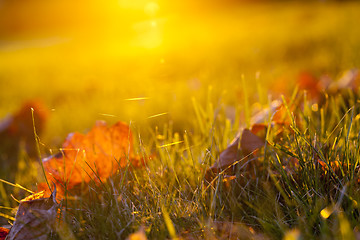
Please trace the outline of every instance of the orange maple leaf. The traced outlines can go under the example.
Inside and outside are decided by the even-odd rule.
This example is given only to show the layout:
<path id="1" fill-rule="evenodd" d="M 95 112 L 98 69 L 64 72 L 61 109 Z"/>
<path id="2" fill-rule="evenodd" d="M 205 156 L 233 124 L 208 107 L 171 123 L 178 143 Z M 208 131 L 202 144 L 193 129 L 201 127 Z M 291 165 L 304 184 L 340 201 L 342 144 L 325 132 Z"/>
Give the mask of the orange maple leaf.
<path id="1" fill-rule="evenodd" d="M 61 152 L 43 160 L 43 164 L 46 176 L 49 182 L 55 182 L 59 195 L 63 194 L 65 186 L 68 190 L 84 182 L 87 183 L 93 180 L 96 182 L 104 181 L 119 169 L 129 165 L 137 168 L 143 164 L 143 159 L 134 155 L 133 150 L 132 134 L 128 125 L 122 122 L 118 122 L 109 128 L 104 121 L 97 121 L 95 125 L 87 134 L 75 133 L 69 134 L 62 146 Z M 39 190 L 45 190 L 49 192 L 44 182 L 38 186 Z"/>
<path id="2" fill-rule="evenodd" d="M 9 229 L 1 227 L 0 228 L 0 240 L 5 240 L 6 237 L 9 233 Z"/>

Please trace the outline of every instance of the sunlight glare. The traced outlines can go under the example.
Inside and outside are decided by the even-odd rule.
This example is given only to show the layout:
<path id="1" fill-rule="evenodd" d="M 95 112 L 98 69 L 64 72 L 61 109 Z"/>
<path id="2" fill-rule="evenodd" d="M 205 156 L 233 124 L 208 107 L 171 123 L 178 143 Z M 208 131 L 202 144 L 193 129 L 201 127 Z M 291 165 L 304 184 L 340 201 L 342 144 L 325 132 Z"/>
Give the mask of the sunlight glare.
<path id="1" fill-rule="evenodd" d="M 148 1 L 146 0 L 131 0 L 133 1 L 125 0 L 119 0 L 119 5 L 121 8 L 132 9 L 143 9 L 146 5 Z"/>
<path id="2" fill-rule="evenodd" d="M 157 22 L 155 21 L 151 21 L 151 25 L 152 27 L 156 27 L 157 26 Z"/>
<path id="3" fill-rule="evenodd" d="M 156 114 L 148 117 L 148 119 L 157 117 L 162 116 L 168 114 L 168 112 L 163 113 L 157 114 Z"/>
<path id="4" fill-rule="evenodd" d="M 145 5 L 144 10 L 144 11 L 147 15 L 152 17 L 156 15 L 159 10 L 159 5 L 155 2 L 149 2 Z"/>
<path id="5" fill-rule="evenodd" d="M 161 27 L 158 25 L 160 25 L 159 21 L 155 20 L 151 20 L 149 21 L 145 21 L 134 24 L 133 28 L 136 33 L 136 36 L 134 40 L 133 39 L 133 44 L 138 47 L 140 47 L 148 49 L 153 49 L 158 47 L 162 45 L 163 39 L 163 35 Z"/>
<path id="6" fill-rule="evenodd" d="M 156 147 L 161 148 L 162 148 L 175 145 L 185 142 L 183 141 L 178 141 L 171 143 L 158 146 Z"/>
<path id="7" fill-rule="evenodd" d="M 140 97 L 136 98 L 128 98 L 124 100 L 126 101 L 135 101 L 146 100 L 150 99 L 147 97 Z"/>

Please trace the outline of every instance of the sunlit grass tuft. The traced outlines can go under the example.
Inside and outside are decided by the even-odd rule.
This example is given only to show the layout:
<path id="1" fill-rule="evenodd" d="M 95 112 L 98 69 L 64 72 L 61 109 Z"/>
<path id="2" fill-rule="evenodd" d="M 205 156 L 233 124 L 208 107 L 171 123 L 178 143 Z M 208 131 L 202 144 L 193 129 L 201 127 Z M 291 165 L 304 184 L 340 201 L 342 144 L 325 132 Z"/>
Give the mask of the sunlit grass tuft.
<path id="1" fill-rule="evenodd" d="M 168 51 L 136 52 L 135 56 L 114 56 L 110 48 L 103 52 L 101 47 L 90 54 L 86 46 L 73 53 L 80 40 L 49 48 L 1 52 L 0 69 L 1 105 L 0 112 L 1 117 L 15 110 L 25 98 L 41 97 L 52 110 L 46 132 L 41 141 L 41 155 L 50 155 L 70 131 L 86 132 L 99 117 L 113 123 L 119 120 L 130 122 L 134 132 L 137 153 L 141 156 L 155 156 L 141 169 L 133 169 L 128 165 L 99 185 L 95 179 L 86 186 L 79 187 L 78 196 L 68 196 L 64 199 L 65 223 L 77 239 L 123 239 L 142 228 L 149 239 L 181 238 L 188 239 L 230 239 L 237 236 L 252 239 L 299 237 L 306 239 L 320 238 L 329 239 L 339 238 L 350 239 L 359 233 L 359 204 L 360 110 L 357 90 L 345 90 L 339 94 L 325 94 L 317 103 L 306 93 L 296 90 L 291 97 L 282 99 L 290 122 L 283 130 L 271 126 L 272 112 L 263 117 L 267 127 L 265 147 L 252 160 L 258 167 L 248 168 L 235 164 L 229 168 L 235 172 L 231 178 L 221 171 L 209 185 L 205 173 L 242 128 L 251 126 L 253 114 L 265 107 L 271 107 L 271 101 L 292 89 L 300 71 L 306 70 L 318 77 L 337 79 L 342 70 L 359 66 L 359 32 L 357 27 L 358 3 L 349 2 L 342 5 L 338 3 L 323 4 L 315 3 L 299 6 L 295 3 L 254 6 L 235 9 L 228 15 L 221 12 L 211 20 L 212 26 L 208 25 L 209 15 L 197 24 L 198 12 L 191 19 L 195 24 L 186 24 L 188 42 L 180 43 L 182 37 L 173 39 L 179 49 L 171 49 L 172 44 L 168 43 Z M 37 182 L 42 182 L 41 165 L 27 156 L 24 147 L 20 147 L 18 170 L 15 174 L 15 185 L 0 182 L 1 216 L 12 222 L 17 204 L 16 200 L 28 194 L 17 185 L 35 191 Z M 208 35 L 195 31 L 203 26 Z M 230 23 L 238 23 L 239 29 L 232 29 Z M 170 30 L 182 34 L 181 27 Z M 214 35 L 222 37 L 211 41 Z M 196 36 L 199 42 L 192 45 Z"/>
<path id="2" fill-rule="evenodd" d="M 227 239 L 231 235 L 245 234 L 257 239 L 270 238 L 278 239 L 295 233 L 305 238 L 323 237 L 327 238 L 350 237 L 357 233 L 359 219 L 358 204 L 360 200 L 358 189 L 360 115 L 356 92 L 347 99 L 340 95 L 329 96 L 316 110 L 312 109 L 313 102 L 306 99 L 303 92 L 298 92 L 296 97 L 289 101 L 283 100 L 292 121 L 288 127 L 284 127 L 280 136 L 272 126 L 267 132 L 267 145 L 253 161 L 257 162 L 254 169 L 246 168 L 234 164 L 235 176 L 228 179 L 222 171 L 210 184 L 205 179 L 206 171 L 216 160 L 221 152 L 237 134 L 239 126 L 226 117 L 222 100 L 213 102 L 211 96 L 204 105 L 193 99 L 193 112 L 187 115 L 193 119 L 193 128 L 180 132 L 175 130 L 171 122 L 155 128 L 132 124 L 138 154 L 144 156 L 155 156 L 141 169 L 132 169 L 131 165 L 121 169 L 105 182 L 97 183 L 96 178 L 87 185 L 80 187 L 78 196 L 68 196 L 64 201 L 64 216 L 68 226 L 76 238 L 85 239 L 114 239 L 125 238 L 142 227 L 149 239 L 177 238 Z M 2 208 L 2 216 L 7 216 L 12 221 L 11 213 Z M 294 158 L 297 158 L 297 167 L 289 167 Z"/>

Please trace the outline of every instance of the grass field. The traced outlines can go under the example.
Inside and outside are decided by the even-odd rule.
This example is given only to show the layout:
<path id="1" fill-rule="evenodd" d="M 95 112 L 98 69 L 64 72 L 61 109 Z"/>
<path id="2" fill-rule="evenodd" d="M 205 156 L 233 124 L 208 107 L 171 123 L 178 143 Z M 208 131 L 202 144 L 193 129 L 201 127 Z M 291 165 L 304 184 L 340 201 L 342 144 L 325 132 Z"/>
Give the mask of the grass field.
<path id="1" fill-rule="evenodd" d="M 55 236 L 65 239 L 124 239 L 142 227 L 149 239 L 181 238 L 188 239 L 301 239 L 322 238 L 355 239 L 359 237 L 359 187 L 358 182 L 359 150 L 359 109 L 357 99 L 358 91 L 341 89 L 340 94 L 330 94 L 315 106 L 316 100 L 296 89 L 300 74 L 305 72 L 319 79 L 325 76 L 334 81 L 339 80 L 344 72 L 360 67 L 360 29 L 358 25 L 360 6 L 359 2 L 283 2 L 217 5 L 178 4 L 173 6 L 162 2 L 152 6 L 140 1 L 132 6 L 124 4 L 116 9 L 111 4 L 100 7 L 95 5 L 79 14 L 65 5 L 37 7 L 43 4 L 37 0 L 29 12 L 25 6 L 2 5 L 0 12 L 0 118 L 16 111 L 26 99 L 41 99 L 50 110 L 46 128 L 40 137 L 42 158 L 57 151 L 68 134 L 72 132 L 87 132 L 99 118 L 112 124 L 120 120 L 129 123 L 134 134 L 135 148 L 139 155 L 154 155 L 145 167 L 132 171 L 123 169 L 100 186 L 92 182 L 87 192 L 64 200 L 66 208 L 65 222 L 72 234 L 63 229 Z M 276 126 L 266 133 L 267 145 L 257 153 L 256 164 L 250 170 L 239 164 L 235 166 L 234 179 L 230 180 L 221 172 L 210 185 L 205 179 L 206 172 L 241 129 L 252 126 L 251 118 L 259 108 L 267 108 L 272 100 L 280 99 L 282 93 L 287 101 L 284 106 L 294 113 L 289 125 L 277 133 Z M 35 192 L 37 183 L 44 180 L 39 163 L 20 153 L 16 182 Z M 1 213 L 13 216 L 12 208 L 19 204 L 9 196 L 19 199 L 26 193 L 21 190 L 4 185 L 0 190 Z M 294 158 L 298 159 L 298 167 L 293 168 L 291 173 L 284 166 Z M 12 25 L 8 22 L 12 15 L 17 17 Z M 70 18 L 60 18 L 69 10 Z M 265 124 L 270 124 L 266 116 Z M 8 180 L 5 174 L 1 179 Z"/>

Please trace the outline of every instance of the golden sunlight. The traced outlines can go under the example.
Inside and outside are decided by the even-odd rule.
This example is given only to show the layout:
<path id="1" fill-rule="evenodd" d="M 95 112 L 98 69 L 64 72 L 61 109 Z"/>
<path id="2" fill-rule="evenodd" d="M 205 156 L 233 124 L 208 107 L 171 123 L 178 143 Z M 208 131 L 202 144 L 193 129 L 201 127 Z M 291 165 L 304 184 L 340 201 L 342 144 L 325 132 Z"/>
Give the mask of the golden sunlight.
<path id="1" fill-rule="evenodd" d="M 352 51 L 331 51 L 333 45 L 343 39 L 353 40 L 356 45 L 357 31 L 341 31 L 348 28 L 346 22 L 352 23 L 358 15 L 351 3 L 345 4 L 341 9 L 348 14 L 329 18 L 339 9 L 336 4 L 323 5 L 316 3 L 302 4 L 269 2 L 265 1 L 254 3 L 233 0 L 204 2 L 151 0 L 111 0 L 107 1 L 83 0 L 74 2 L 69 0 L 59 1 L 32 0 L 22 1 L 2 0 L 0 6 L 0 75 L 5 85 L 10 81 L 21 97 L 25 99 L 41 95 L 51 96 L 60 95 L 68 91 L 67 86 L 99 94 L 99 98 L 112 102 L 122 93 L 121 99 L 141 98 L 145 97 L 155 100 L 146 102 L 155 106 L 160 104 L 164 108 L 151 112 L 143 112 L 145 118 L 156 112 L 172 112 L 165 106 L 170 101 L 175 107 L 186 106 L 177 100 L 183 98 L 188 99 L 189 91 L 193 94 L 198 90 L 211 85 L 219 92 L 235 89 L 240 93 L 242 88 L 241 78 L 245 75 L 248 91 L 258 89 L 255 83 L 270 91 L 282 92 L 288 85 L 276 86 L 267 80 L 272 79 L 277 82 L 297 74 L 303 70 L 322 69 L 323 73 L 334 71 L 334 62 L 340 62 L 345 65 L 337 68 L 348 69 L 354 64 L 344 59 L 355 59 Z M 137 110 L 128 108 L 127 116 L 133 114 Z M 102 109 L 98 112 L 111 113 L 111 109 Z M 339 56 L 338 52 L 342 52 L 344 56 Z M 35 89 L 36 93 L 27 90 Z M 314 104 L 313 111 L 317 110 Z"/>
<path id="2" fill-rule="evenodd" d="M 360 234 L 360 178 L 359 174 L 360 90 L 360 1 L 342 0 L 166 0 L 0 0 L 0 239 L 26 235 L 67 239 L 229 239 L 239 237 L 254 239 L 353 239 Z M 26 191 L 31 193 L 43 191 L 21 201 L 26 195 Z M 37 208 L 39 201 L 45 208 Z"/>

